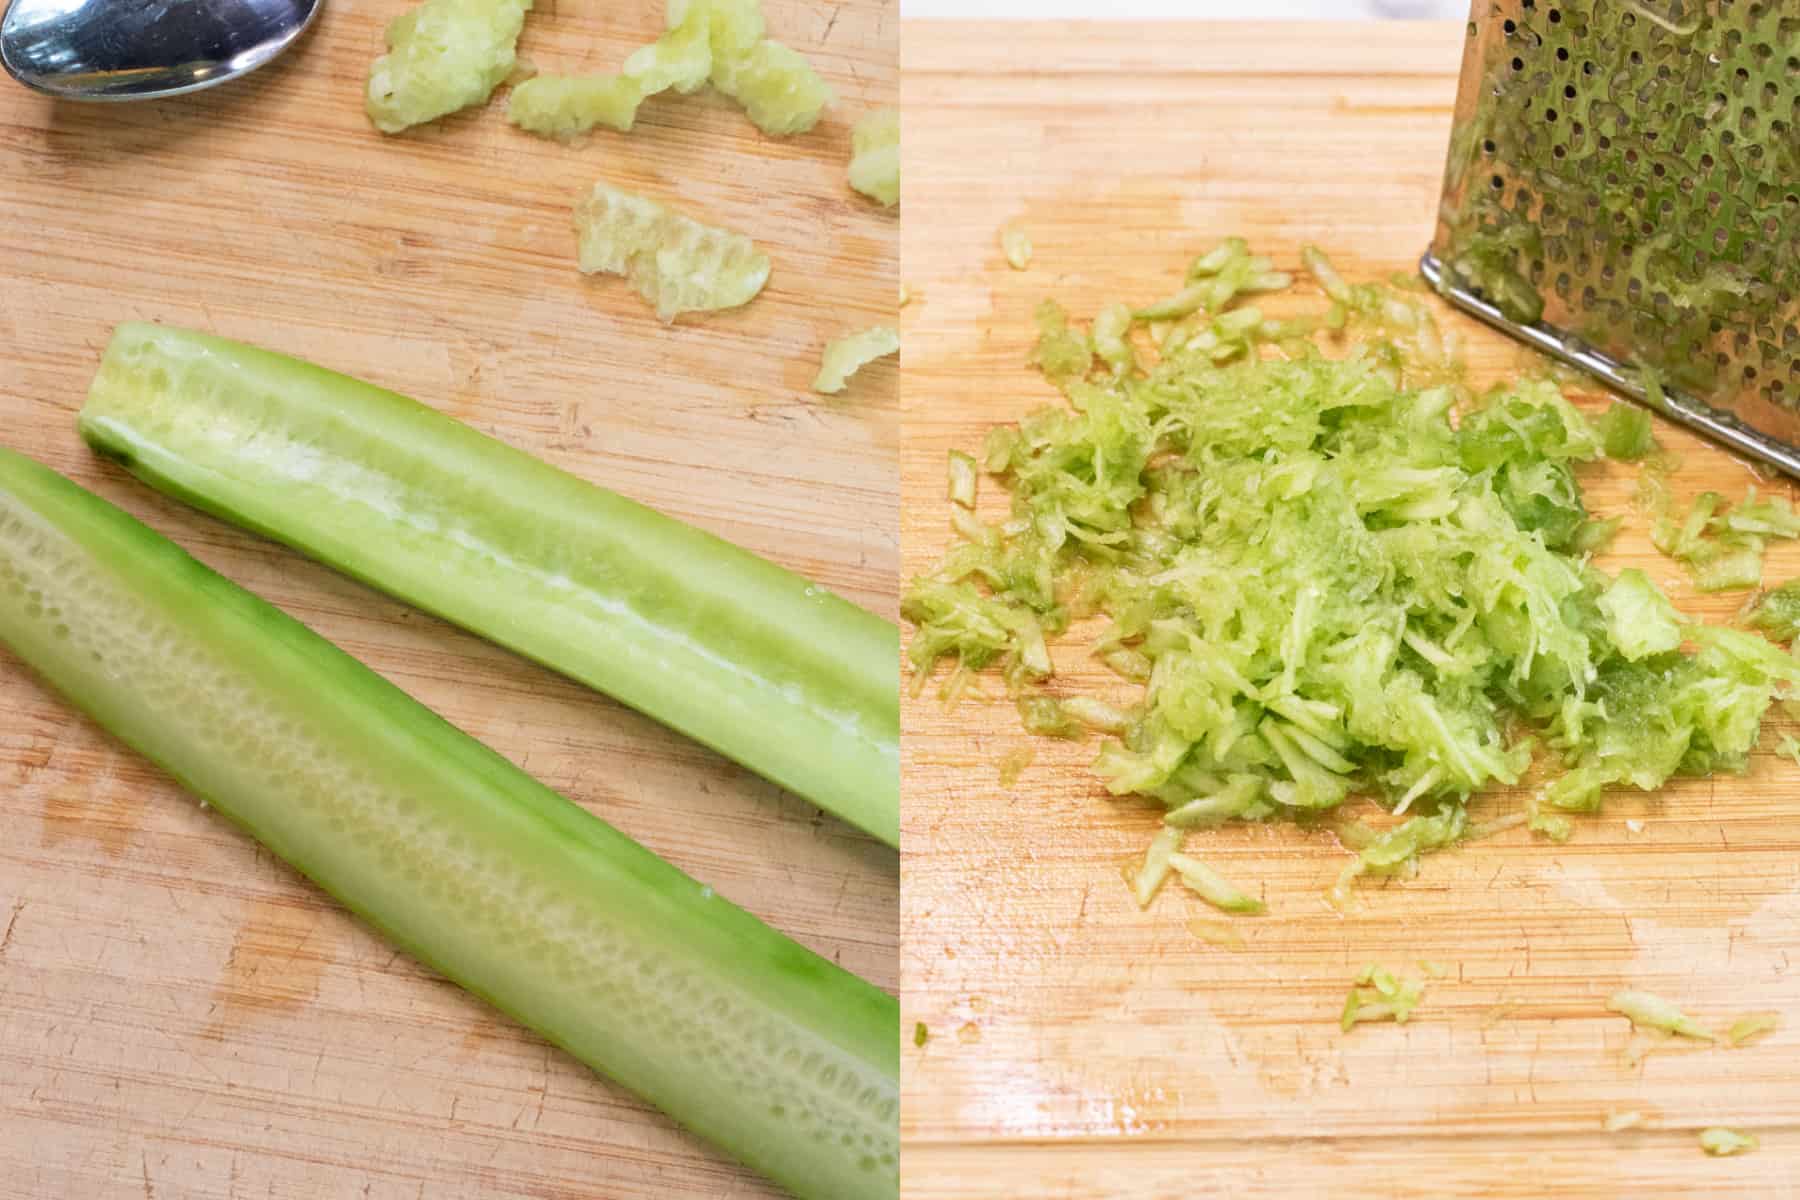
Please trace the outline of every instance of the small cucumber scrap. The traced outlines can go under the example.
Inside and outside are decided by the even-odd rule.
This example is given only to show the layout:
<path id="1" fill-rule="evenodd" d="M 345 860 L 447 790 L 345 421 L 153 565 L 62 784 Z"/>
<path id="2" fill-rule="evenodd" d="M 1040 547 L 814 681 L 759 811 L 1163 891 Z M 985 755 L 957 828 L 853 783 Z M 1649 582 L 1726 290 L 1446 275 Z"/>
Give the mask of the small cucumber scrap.
<path id="1" fill-rule="evenodd" d="M 600 125 L 622 132 L 630 132 L 643 99 L 669 89 L 688 94 L 707 84 L 713 66 L 714 4 L 704 2 L 679 9 L 671 6 L 668 32 L 653 44 L 639 48 L 628 57 L 621 73 L 598 73 L 575 76 L 541 76 L 514 87 L 509 101 L 508 120 L 525 131 L 567 141 Z M 751 6 L 760 37 L 761 11 Z"/>
<path id="2" fill-rule="evenodd" d="M 822 355 L 820 368 L 813 383 L 813 390 L 821 394 L 838 394 L 846 389 L 850 377 L 863 366 L 879 358 L 899 353 L 900 339 L 897 331 L 891 327 L 876 326 L 840 337 L 828 343 Z"/>
<path id="3" fill-rule="evenodd" d="M 538 76 L 516 85 L 510 92 L 507 115 L 511 123 L 529 132 L 566 141 L 601 125 L 623 132 L 630 131 L 645 94 L 636 81 L 623 75 L 598 74 L 579 76 Z"/>
<path id="4" fill-rule="evenodd" d="M 670 0 L 666 9 L 666 32 L 657 42 L 633 52 L 624 65 L 625 74 L 639 80 L 647 95 L 671 88 L 684 94 L 694 92 L 711 80 L 724 64 L 743 58 L 763 39 L 765 20 L 758 0 Z"/>
<path id="5" fill-rule="evenodd" d="M 1009 226 L 1000 232 L 1000 240 L 1003 256 L 1011 269 L 1023 271 L 1028 268 L 1033 254 L 1033 245 L 1028 233 L 1021 229 Z"/>
<path id="6" fill-rule="evenodd" d="M 151 485 L 276 540 L 630 704 L 892 844 L 898 845 L 898 632 L 892 624 L 747 551 L 551 467 L 412 400 L 299 361 L 206 335 L 147 325 L 124 325 L 114 332 L 79 422 L 85 439 Z"/>
<path id="7" fill-rule="evenodd" d="M 711 80 L 718 90 L 738 102 L 752 122 L 766 134 L 779 137 L 803 133 L 813 128 L 834 97 L 831 89 L 800 53 L 781 43 L 765 38 L 741 56 L 715 59 Z"/>
<path id="8" fill-rule="evenodd" d="M 372 64 L 366 88 L 366 112 L 377 129 L 390 134 L 486 101 L 494 89 L 513 72 L 516 61 L 516 44 L 531 0 L 428 0 L 391 21 L 385 32 L 387 51 Z"/>
<path id="9" fill-rule="evenodd" d="M 1656 994 L 1634 989 L 1623 989 L 1612 994 L 1608 999 L 1606 1007 L 1610 1011 L 1623 1015 L 1636 1027 L 1709 1042 L 1719 1041 L 1718 1035 L 1686 1015 L 1677 1006 Z"/>
<path id="10" fill-rule="evenodd" d="M 807 1200 L 892 1200 L 897 1194 L 899 1016 L 895 1000 L 779 934 L 462 733 L 296 621 L 225 580 L 131 517 L 35 462 L 0 449 L 0 642 L 103 725 L 418 958 L 657 1106 L 703 1137 Z"/>
<path id="11" fill-rule="evenodd" d="M 900 198 L 900 120 L 898 110 L 890 107 L 874 111 L 857 123 L 852 130 L 853 155 L 849 168 L 849 182 L 855 190 L 888 207 L 896 205 Z"/>
<path id="12" fill-rule="evenodd" d="M 655 42 L 633 52 L 625 61 L 623 73 L 640 87 L 645 95 L 653 95 L 672 88 L 682 94 L 691 94 L 707 84 L 713 65 L 711 39 L 712 21 L 710 11 L 706 6 L 693 6 L 681 21 L 672 23 L 666 33 Z"/>
<path id="13" fill-rule="evenodd" d="M 1425 988 L 1424 982 L 1416 978 L 1396 975 L 1387 968 L 1370 963 L 1359 973 L 1348 992 L 1339 1017 L 1340 1029 L 1347 1034 L 1356 1024 L 1381 1021 L 1405 1024 L 1422 1000 Z"/>
<path id="14" fill-rule="evenodd" d="M 1777 641 L 1790 642 L 1800 636 L 1800 580 L 1793 580 L 1771 589 L 1754 600 L 1749 607 L 1745 619 L 1748 624 L 1762 631 Z"/>
<path id="15" fill-rule="evenodd" d="M 1758 1148 L 1760 1142 L 1754 1135 L 1723 1127 L 1711 1127 L 1699 1132 L 1699 1142 L 1702 1149 L 1707 1155 L 1715 1157 L 1729 1157 L 1749 1152 Z"/>
<path id="16" fill-rule="evenodd" d="M 771 261 L 745 236 L 692 220 L 646 197 L 598 183 L 576 207 L 575 222 L 579 238 L 579 265 L 582 272 L 625 275 L 643 298 L 655 307 L 658 317 L 667 324 L 683 313 L 715 311 L 745 305 L 759 293 L 770 275 Z"/>
<path id="17" fill-rule="evenodd" d="M 760 129 L 775 137 L 810 131 L 834 97 L 831 90 L 803 56 L 789 47 L 764 38 L 765 21 L 758 0 L 670 0 L 666 10 L 666 32 L 655 42 L 635 50 L 624 62 L 621 76 L 637 88 L 637 100 L 669 90 L 687 95 L 709 83 L 737 102 Z M 598 92 L 598 81 L 614 78 L 596 74 L 586 91 L 569 87 L 581 77 L 554 77 L 522 89 L 529 98 L 521 109 L 516 101 L 508 117 L 529 132 L 566 138 L 601 123 L 626 132 L 632 121 L 621 115 L 626 99 L 622 88 Z M 555 121 L 539 116 L 552 97 L 563 102 Z"/>

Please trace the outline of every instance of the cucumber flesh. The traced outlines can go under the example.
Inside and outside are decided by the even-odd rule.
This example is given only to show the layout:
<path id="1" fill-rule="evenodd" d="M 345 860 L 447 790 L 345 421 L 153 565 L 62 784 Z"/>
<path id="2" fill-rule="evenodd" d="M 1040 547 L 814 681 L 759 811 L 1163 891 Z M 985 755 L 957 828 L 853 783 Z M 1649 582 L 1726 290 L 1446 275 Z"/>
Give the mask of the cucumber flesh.
<path id="1" fill-rule="evenodd" d="M 898 1011 L 891 997 L 787 939 L 457 730 L 305 627 L 209 570 L 127 515 L 31 460 L 0 448 L 0 640 L 94 718 L 416 956 L 806 1200 L 888 1200 L 897 1195 Z"/>
<path id="2" fill-rule="evenodd" d="M 896 846 L 898 842 L 898 628 L 754 554 L 567 474 L 412 400 L 297 360 L 198 333 L 130 323 L 115 331 L 80 417 L 82 436 L 153 486 L 277 540 L 623 701 Z"/>

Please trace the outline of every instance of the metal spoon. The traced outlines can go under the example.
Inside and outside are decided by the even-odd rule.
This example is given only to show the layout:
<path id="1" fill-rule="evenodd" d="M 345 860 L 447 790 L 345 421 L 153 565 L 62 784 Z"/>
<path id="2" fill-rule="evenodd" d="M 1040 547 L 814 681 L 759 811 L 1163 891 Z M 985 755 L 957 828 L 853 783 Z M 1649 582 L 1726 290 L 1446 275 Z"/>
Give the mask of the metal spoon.
<path id="1" fill-rule="evenodd" d="M 0 66 L 27 86 L 65 99 L 98 101 L 144 99 L 195 91 L 235 78 L 268 62 L 292 44 L 314 18 L 322 0 L 13 0 L 0 24 Z"/>

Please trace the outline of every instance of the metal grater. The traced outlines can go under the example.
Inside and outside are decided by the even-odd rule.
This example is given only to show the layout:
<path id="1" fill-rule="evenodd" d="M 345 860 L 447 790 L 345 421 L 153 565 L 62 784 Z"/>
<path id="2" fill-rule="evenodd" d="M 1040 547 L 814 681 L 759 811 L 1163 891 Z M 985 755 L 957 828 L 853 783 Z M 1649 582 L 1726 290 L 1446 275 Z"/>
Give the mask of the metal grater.
<path id="1" fill-rule="evenodd" d="M 1420 266 L 1428 281 L 1457 306 L 1737 449 L 1800 477 L 1800 0 L 1473 0 L 1436 235 Z"/>

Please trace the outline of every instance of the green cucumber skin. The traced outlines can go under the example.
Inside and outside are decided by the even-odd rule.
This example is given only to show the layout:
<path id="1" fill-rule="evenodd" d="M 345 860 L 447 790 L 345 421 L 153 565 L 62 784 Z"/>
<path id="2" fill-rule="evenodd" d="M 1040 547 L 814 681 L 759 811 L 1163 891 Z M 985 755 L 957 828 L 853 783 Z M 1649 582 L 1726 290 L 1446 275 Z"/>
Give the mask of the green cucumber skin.
<path id="1" fill-rule="evenodd" d="M 154 487 L 278 541 L 627 703 L 898 847 L 898 627 L 747 551 L 577 478 L 405 397 L 292 358 L 195 332 L 128 323 L 115 330 L 79 420 L 83 438 Z"/>
<path id="2" fill-rule="evenodd" d="M 806 1200 L 890 1200 L 897 1195 L 898 1009 L 893 998 L 785 938 L 465 735 L 296 621 L 209 570 L 158 534 L 47 468 L 0 447 L 0 640 L 77 705 L 411 953 Z"/>

